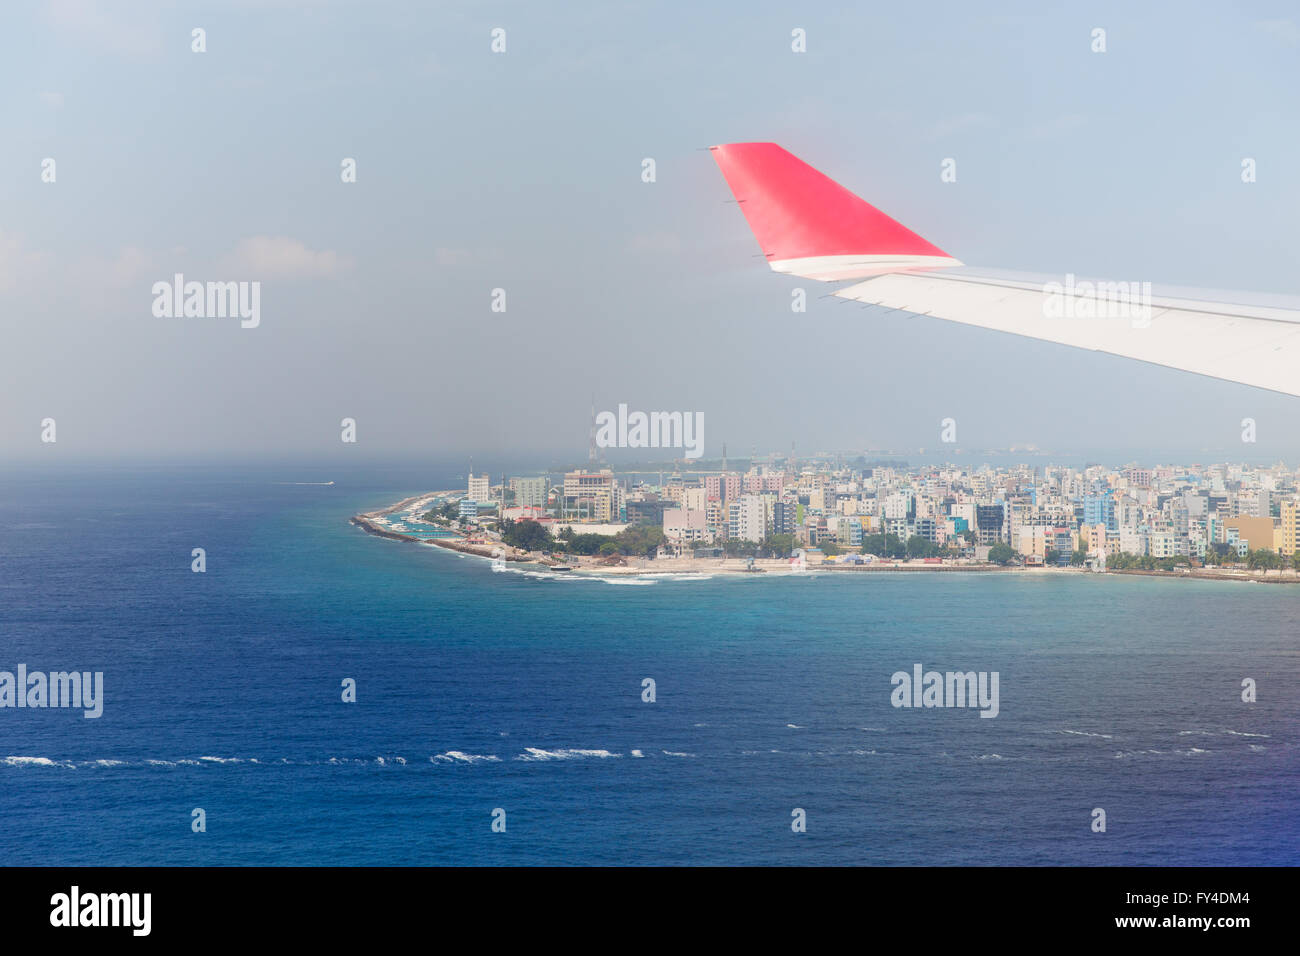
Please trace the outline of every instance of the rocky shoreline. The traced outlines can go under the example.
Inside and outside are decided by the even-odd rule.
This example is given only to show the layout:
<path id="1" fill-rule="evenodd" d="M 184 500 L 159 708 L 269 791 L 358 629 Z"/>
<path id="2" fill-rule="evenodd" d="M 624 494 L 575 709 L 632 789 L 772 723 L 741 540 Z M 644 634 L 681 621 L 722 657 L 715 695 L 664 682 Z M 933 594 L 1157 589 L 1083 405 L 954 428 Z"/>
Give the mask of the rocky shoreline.
<path id="1" fill-rule="evenodd" d="M 376 519 L 385 517 L 415 504 L 458 493 L 453 491 L 443 491 L 411 496 L 384 508 L 352 516 L 349 521 L 371 534 L 385 538 L 419 544 L 428 544 L 465 554 L 486 558 L 503 558 L 508 561 L 525 562 L 530 560 L 526 555 L 511 547 L 503 544 L 491 545 L 472 544 L 460 538 L 426 538 L 395 531 L 378 523 Z"/>

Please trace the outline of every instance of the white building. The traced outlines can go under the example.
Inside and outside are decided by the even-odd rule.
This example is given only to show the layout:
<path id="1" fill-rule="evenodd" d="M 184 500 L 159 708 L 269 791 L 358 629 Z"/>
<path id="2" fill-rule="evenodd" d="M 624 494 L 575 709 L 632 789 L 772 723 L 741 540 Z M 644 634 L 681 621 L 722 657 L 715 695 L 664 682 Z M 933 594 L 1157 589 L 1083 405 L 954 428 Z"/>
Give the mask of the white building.
<path id="1" fill-rule="evenodd" d="M 762 497 L 754 495 L 746 495 L 728 504 L 728 538 L 756 542 L 762 542 L 766 536 L 767 526 L 767 512 L 766 503 Z"/>
<path id="2" fill-rule="evenodd" d="M 491 502 L 490 479 L 487 474 L 476 478 L 472 473 L 468 477 L 468 490 L 467 497 L 476 502 Z"/>
<path id="3" fill-rule="evenodd" d="M 664 509 L 663 522 L 663 530 L 665 537 L 671 541 L 703 541 L 707 539 L 706 513 L 702 510 L 674 508 Z"/>

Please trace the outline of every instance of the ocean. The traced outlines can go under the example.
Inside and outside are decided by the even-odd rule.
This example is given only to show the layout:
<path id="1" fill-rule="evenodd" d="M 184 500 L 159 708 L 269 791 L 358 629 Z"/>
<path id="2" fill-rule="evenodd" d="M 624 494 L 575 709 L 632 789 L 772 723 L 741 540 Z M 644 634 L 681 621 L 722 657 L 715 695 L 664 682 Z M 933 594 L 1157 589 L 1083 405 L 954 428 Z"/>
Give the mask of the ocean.
<path id="1" fill-rule="evenodd" d="M 492 571 L 487 561 L 368 535 L 347 522 L 352 513 L 457 483 L 451 469 L 261 467 L 11 468 L 0 474 L 0 670 L 104 672 L 103 716 L 92 720 L 71 709 L 0 709 L 0 860 L 9 865 L 491 865 L 870 864 L 1293 865 L 1300 861 L 1300 587 L 1118 576 L 902 573 L 586 580 Z M 987 720 L 974 708 L 893 708 L 891 674 L 924 669 L 999 673 L 999 715 Z M 191 572 L 192 548 L 206 549 L 206 572 Z M 1243 678 L 1257 681 L 1257 702 L 1241 701 Z M 355 703 L 341 700 L 346 679 L 356 681 Z M 1096 808 L 1105 810 L 1106 832 L 1092 830 Z M 642 701 L 644 679 L 654 680 L 655 702 Z M 807 832 L 791 827 L 801 809 Z"/>

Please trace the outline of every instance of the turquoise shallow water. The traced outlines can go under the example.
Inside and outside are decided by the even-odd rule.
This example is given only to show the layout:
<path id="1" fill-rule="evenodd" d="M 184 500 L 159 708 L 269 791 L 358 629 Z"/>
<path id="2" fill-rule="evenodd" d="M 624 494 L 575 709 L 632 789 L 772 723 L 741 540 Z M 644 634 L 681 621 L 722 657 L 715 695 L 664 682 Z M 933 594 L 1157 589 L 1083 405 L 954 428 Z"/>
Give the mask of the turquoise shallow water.
<path id="1" fill-rule="evenodd" d="M 333 486 L 274 485 L 286 475 L 268 469 L 10 473 L 0 478 L 0 668 L 104 670 L 104 716 L 94 721 L 65 710 L 0 710 L 0 856 L 8 863 L 236 864 L 867 863 L 1293 864 L 1300 860 L 1300 654 L 1300 588 L 1144 578 L 891 574 L 611 582 L 493 573 L 485 561 L 367 535 L 346 521 L 354 512 L 455 483 L 450 475 L 355 471 Z M 999 672 L 999 717 L 984 720 L 972 709 L 894 709 L 889 676 L 919 662 L 927 669 Z M 207 573 L 189 571 L 191 548 L 207 549 Z M 1240 702 L 1242 678 L 1258 681 L 1258 703 Z M 191 833 L 191 810 L 206 810 L 207 833 Z M 357 703 L 340 701 L 342 679 L 357 681 Z M 1089 831 L 1095 807 L 1107 811 L 1107 833 Z M 807 833 L 791 832 L 793 809 L 806 811 Z M 506 810 L 506 833 L 491 831 L 493 809 Z M 640 699 L 645 677 L 656 681 L 656 703 Z"/>

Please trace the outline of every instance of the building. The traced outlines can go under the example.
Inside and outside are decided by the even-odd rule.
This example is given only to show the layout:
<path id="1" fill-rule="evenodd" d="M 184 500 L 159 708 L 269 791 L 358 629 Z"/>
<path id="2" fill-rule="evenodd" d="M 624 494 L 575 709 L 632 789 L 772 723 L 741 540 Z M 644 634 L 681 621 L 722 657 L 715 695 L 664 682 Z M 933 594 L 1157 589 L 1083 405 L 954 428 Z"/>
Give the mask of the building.
<path id="1" fill-rule="evenodd" d="M 537 477 L 528 477 L 510 478 L 509 487 L 515 496 L 514 504 L 519 507 L 535 507 L 546 508 L 548 496 L 548 481 L 545 475 Z"/>
<path id="2" fill-rule="evenodd" d="M 1244 543 L 1249 550 L 1273 550 L 1273 526 L 1272 519 L 1268 517 L 1248 517 L 1241 516 L 1228 519 L 1223 523 L 1226 533 L 1230 534 L 1229 543 L 1234 541 L 1240 545 Z"/>
<path id="3" fill-rule="evenodd" d="M 629 524 L 658 526 L 663 523 L 667 503 L 663 500 L 656 498 L 646 498 L 638 500 L 627 500 L 626 505 L 626 519 Z"/>
<path id="4" fill-rule="evenodd" d="M 705 513 L 703 511 L 675 508 L 668 508 L 663 511 L 662 525 L 665 538 L 672 542 L 700 542 L 709 540 Z"/>
<path id="5" fill-rule="evenodd" d="M 705 475 L 704 485 L 707 497 L 727 501 L 733 501 L 741 495 L 741 477 L 735 474 Z"/>
<path id="6" fill-rule="evenodd" d="M 1270 516 L 1270 493 L 1264 489 L 1256 489 L 1249 491 L 1242 491 L 1237 498 L 1237 515 L 1242 517 L 1266 518 Z"/>
<path id="7" fill-rule="evenodd" d="M 976 526 L 979 544 L 984 545 L 990 545 L 1002 543 L 1003 539 L 1002 535 L 1005 512 L 1004 505 L 977 505 L 975 510 Z"/>
<path id="8" fill-rule="evenodd" d="M 1101 495 L 1084 495 L 1083 500 L 1083 510 L 1082 523 L 1086 525 L 1104 524 L 1108 530 L 1113 531 L 1118 530 L 1114 499 L 1108 491 Z"/>
<path id="9" fill-rule="evenodd" d="M 490 478 L 487 474 L 476 478 L 472 473 L 468 477 L 468 498 L 476 502 L 488 502 L 492 501 L 491 495 Z"/>
<path id="10" fill-rule="evenodd" d="M 797 527 L 798 503 L 793 499 L 779 499 L 772 506 L 772 522 L 774 534 L 793 534 Z"/>
<path id="11" fill-rule="evenodd" d="M 1281 517 L 1279 550 L 1282 555 L 1293 555 L 1300 551 L 1300 503 L 1294 500 L 1280 502 L 1280 513 Z"/>
<path id="12" fill-rule="evenodd" d="M 581 471 L 569 472 L 564 475 L 562 511 L 564 517 L 601 522 L 613 522 L 619 519 L 624 509 L 620 488 L 611 469 L 603 469 L 598 472 Z"/>
<path id="13" fill-rule="evenodd" d="M 767 514 L 766 501 L 759 495 L 746 495 L 728 503 L 728 538 L 761 543 L 767 536 Z"/>
<path id="14" fill-rule="evenodd" d="M 478 512 L 477 501 L 472 498 L 466 498 L 459 501 L 458 515 L 461 521 L 473 521 L 477 519 Z"/>

